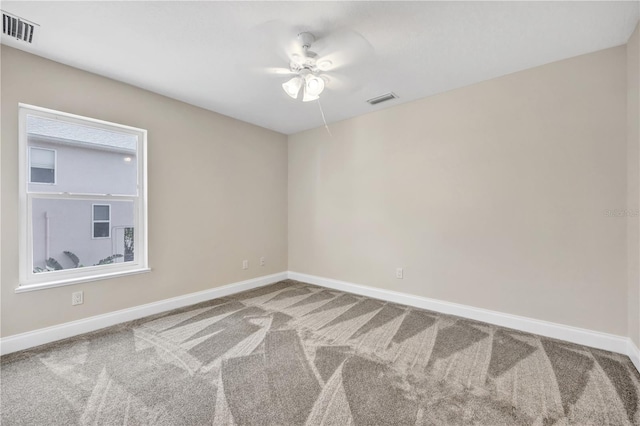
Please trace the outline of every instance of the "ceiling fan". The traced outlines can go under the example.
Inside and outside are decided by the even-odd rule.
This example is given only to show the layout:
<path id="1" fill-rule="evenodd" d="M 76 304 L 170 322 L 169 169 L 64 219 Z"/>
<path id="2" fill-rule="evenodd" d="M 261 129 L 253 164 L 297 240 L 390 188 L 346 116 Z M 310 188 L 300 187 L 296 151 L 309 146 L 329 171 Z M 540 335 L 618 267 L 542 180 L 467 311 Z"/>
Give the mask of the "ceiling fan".
<path id="1" fill-rule="evenodd" d="M 267 68 L 267 71 L 271 74 L 292 76 L 289 80 L 282 84 L 283 91 L 293 99 L 301 98 L 304 103 L 318 99 L 327 86 L 333 90 L 348 87 L 353 87 L 348 78 L 336 72 L 338 69 L 372 56 L 373 48 L 369 42 L 357 32 L 346 30 L 339 30 L 318 38 L 309 31 L 298 32 L 294 41 L 289 35 L 285 40 L 281 25 L 278 25 L 270 32 L 277 35 L 278 45 L 283 45 L 285 55 L 284 59 L 288 62 L 288 68 Z"/>
<path id="2" fill-rule="evenodd" d="M 315 36 L 308 32 L 303 32 L 298 34 L 298 38 L 301 42 L 302 52 L 299 54 L 294 52 L 291 56 L 291 60 L 289 65 L 290 71 L 296 75 L 288 81 L 282 84 L 285 93 L 294 99 L 298 98 L 300 92 L 302 91 L 303 95 L 303 102 L 316 100 L 323 91 L 325 87 L 325 81 L 322 77 L 321 72 L 330 70 L 333 64 L 329 59 L 324 59 L 318 60 L 318 54 L 310 50 L 311 45 L 315 40 Z"/>

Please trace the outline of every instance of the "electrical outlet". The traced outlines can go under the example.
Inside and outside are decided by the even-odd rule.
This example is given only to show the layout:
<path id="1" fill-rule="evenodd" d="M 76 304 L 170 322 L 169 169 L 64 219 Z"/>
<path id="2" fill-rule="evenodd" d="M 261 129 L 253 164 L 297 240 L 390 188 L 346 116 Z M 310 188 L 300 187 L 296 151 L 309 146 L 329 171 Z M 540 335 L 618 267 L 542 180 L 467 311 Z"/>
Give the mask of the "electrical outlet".
<path id="1" fill-rule="evenodd" d="M 249 264 L 248 260 L 243 260 L 242 265 L 242 269 L 245 270 L 249 268 Z"/>
<path id="2" fill-rule="evenodd" d="M 265 258 L 264 256 L 260 258 L 260 266 L 265 266 Z"/>
<path id="3" fill-rule="evenodd" d="M 399 268 L 401 267 L 397 268 L 396 269 L 396 278 L 399 279 L 403 279 L 403 268 Z"/>
<path id="4" fill-rule="evenodd" d="M 81 291 L 77 291 L 79 292 L 73 292 L 72 295 L 72 305 L 76 305 L 83 304 L 83 292 Z"/>

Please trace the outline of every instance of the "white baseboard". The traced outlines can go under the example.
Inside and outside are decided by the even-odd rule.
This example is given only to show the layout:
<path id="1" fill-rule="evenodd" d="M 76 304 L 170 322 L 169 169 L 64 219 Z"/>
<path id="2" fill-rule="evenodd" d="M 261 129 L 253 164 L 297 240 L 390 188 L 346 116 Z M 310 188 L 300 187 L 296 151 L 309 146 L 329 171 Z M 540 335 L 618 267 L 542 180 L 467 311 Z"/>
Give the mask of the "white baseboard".
<path id="1" fill-rule="evenodd" d="M 289 271 L 288 277 L 295 280 L 343 291 L 433 311 L 462 317 L 557 339 L 631 356 L 630 338 L 579 328 L 490 310 L 397 292 L 321 277 Z M 635 356 L 634 364 L 639 368 L 638 351 L 634 344 Z"/>
<path id="2" fill-rule="evenodd" d="M 627 353 L 629 357 L 635 366 L 638 371 L 640 372 L 640 350 L 634 343 L 631 339 L 628 339 L 628 351 Z"/>
<path id="3" fill-rule="evenodd" d="M 274 274 L 251 279 L 211 289 L 159 301 L 83 319 L 6 337 L 0 338 L 0 354 L 6 354 L 30 348 L 55 341 L 93 331 L 121 323 L 179 308 L 241 292 L 287 279 L 288 273 L 282 272 Z"/>
<path id="4" fill-rule="evenodd" d="M 636 367 L 640 372 L 640 351 L 630 338 L 524 317 L 443 301 L 321 277 L 288 271 L 256 278 L 202 291 L 83 319 L 6 337 L 0 339 L 0 354 L 7 354 L 133 320 L 263 286 L 283 280 L 288 278 L 325 287 L 366 296 L 374 298 L 484 322 L 618 353 L 628 355 Z"/>

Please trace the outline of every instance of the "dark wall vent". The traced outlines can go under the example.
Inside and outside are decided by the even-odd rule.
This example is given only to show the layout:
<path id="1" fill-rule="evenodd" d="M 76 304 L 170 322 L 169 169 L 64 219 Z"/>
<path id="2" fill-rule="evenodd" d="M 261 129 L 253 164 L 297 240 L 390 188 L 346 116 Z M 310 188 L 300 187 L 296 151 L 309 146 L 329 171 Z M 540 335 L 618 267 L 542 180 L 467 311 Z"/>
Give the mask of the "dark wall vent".
<path id="1" fill-rule="evenodd" d="M 35 30 L 38 25 L 3 11 L 2 10 L 3 20 L 3 35 L 31 44 L 34 42 Z"/>
<path id="2" fill-rule="evenodd" d="M 374 105 L 387 101 L 398 98 L 398 96 L 391 92 L 372 98 L 366 101 L 370 104 Z"/>

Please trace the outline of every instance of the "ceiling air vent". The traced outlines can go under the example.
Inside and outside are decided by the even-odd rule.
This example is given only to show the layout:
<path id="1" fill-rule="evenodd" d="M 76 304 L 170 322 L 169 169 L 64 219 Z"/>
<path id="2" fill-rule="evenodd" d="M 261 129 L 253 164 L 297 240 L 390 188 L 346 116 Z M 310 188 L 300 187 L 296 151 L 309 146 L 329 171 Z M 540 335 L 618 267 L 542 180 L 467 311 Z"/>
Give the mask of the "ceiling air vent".
<path id="1" fill-rule="evenodd" d="M 34 35 L 37 24 L 31 22 L 3 11 L 2 10 L 3 20 L 3 35 L 25 42 L 32 44 L 34 41 Z"/>
<path id="2" fill-rule="evenodd" d="M 391 92 L 387 93 L 367 100 L 368 104 L 375 105 L 389 100 L 398 98 L 398 96 Z"/>

